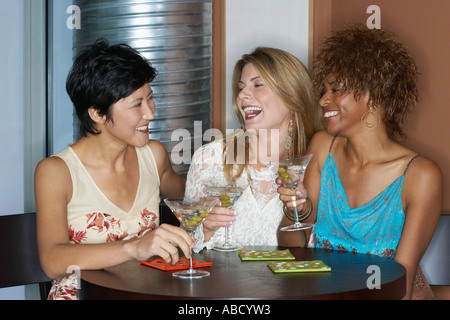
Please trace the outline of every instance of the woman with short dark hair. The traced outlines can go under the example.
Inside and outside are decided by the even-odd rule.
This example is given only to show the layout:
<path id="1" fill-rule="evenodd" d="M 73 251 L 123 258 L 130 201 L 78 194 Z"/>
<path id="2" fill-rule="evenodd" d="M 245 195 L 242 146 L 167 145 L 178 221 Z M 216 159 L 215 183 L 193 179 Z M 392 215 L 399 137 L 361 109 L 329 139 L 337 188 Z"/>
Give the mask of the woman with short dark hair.
<path id="1" fill-rule="evenodd" d="M 110 267 L 133 259 L 144 260 L 154 256 L 159 256 L 169 263 L 175 263 L 179 260 L 178 247 L 189 257 L 192 240 L 185 231 L 178 227 L 160 224 L 159 210 L 160 196 L 177 197 L 184 195 L 185 179 L 178 176 L 172 168 L 167 152 L 161 143 L 149 140 L 149 124 L 155 117 L 155 105 L 150 84 L 157 72 L 137 51 L 126 45 L 110 45 L 104 40 L 100 40 L 78 55 L 68 77 L 66 87 L 81 123 L 82 138 L 62 151 L 40 162 L 35 171 L 35 188 L 37 212 L 37 227 L 39 250 L 42 267 L 49 277 L 55 279 L 49 299 L 76 299 L 77 295 L 72 276 L 66 274 L 70 266 L 76 266 L 81 270 L 92 270 Z"/>

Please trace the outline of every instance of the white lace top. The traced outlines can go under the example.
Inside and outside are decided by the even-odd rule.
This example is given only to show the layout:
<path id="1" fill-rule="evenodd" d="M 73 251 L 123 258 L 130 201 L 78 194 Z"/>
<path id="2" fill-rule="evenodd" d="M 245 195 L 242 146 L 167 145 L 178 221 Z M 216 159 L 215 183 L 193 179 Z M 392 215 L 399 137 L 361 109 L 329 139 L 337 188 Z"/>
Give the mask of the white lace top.
<path id="1" fill-rule="evenodd" d="M 269 169 L 259 171 L 249 165 L 248 174 L 244 172 L 236 181 L 237 186 L 247 188 L 233 206 L 236 213 L 236 220 L 230 228 L 230 238 L 245 246 L 263 245 L 278 246 L 277 230 L 283 216 L 282 204 L 277 191 L 278 186 L 275 182 L 276 175 Z M 198 149 L 195 153 L 187 177 L 185 197 L 191 199 L 197 199 L 208 194 L 204 185 L 223 185 L 227 183 L 223 171 L 223 151 L 222 142 L 215 141 Z M 220 228 L 208 242 L 204 242 L 203 226 L 202 224 L 194 231 L 195 243 L 194 252 L 198 252 L 204 248 L 211 249 L 214 243 L 224 241 L 225 233 L 225 228 Z"/>

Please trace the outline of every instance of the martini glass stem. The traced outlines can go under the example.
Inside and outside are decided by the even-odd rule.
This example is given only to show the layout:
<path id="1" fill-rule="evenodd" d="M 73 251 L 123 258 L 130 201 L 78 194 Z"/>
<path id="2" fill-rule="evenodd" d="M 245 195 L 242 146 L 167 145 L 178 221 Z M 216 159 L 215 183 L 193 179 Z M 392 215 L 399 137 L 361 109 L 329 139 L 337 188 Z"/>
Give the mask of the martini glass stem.
<path id="1" fill-rule="evenodd" d="M 189 268 L 188 272 L 192 273 L 194 269 L 193 268 L 192 248 L 190 248 L 190 252 L 189 257 L 190 255 L 189 262 Z M 193 235 L 191 230 L 190 232 L 187 233 L 192 237 Z"/>
<path id="2" fill-rule="evenodd" d="M 297 227 L 301 226 L 301 222 L 300 224 L 298 217 L 298 213 L 296 201 L 296 198 L 293 198 L 292 203 L 293 201 L 293 208 L 295 221 L 294 219 L 294 226 Z"/>
<path id="3" fill-rule="evenodd" d="M 193 266 L 192 253 L 192 249 L 190 249 L 190 253 L 189 266 L 189 272 L 192 272 L 193 270 Z"/>
<path id="4" fill-rule="evenodd" d="M 294 210 L 295 224 L 297 225 L 299 223 L 298 218 L 298 212 L 296 206 L 294 206 Z M 295 204 L 295 201 L 294 202 Z"/>
<path id="5" fill-rule="evenodd" d="M 228 246 L 229 244 L 229 227 L 226 227 L 225 230 L 225 245 Z"/>

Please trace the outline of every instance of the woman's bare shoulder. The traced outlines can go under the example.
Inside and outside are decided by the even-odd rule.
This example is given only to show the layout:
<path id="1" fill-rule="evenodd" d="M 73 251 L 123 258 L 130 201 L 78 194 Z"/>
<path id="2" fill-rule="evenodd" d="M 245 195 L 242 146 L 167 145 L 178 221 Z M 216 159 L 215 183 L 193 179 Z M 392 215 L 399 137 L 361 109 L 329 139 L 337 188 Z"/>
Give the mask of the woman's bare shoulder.
<path id="1" fill-rule="evenodd" d="M 310 142 L 310 147 L 312 148 L 321 149 L 327 146 L 329 147 L 334 139 L 335 139 L 335 136 L 330 135 L 326 130 L 322 130 L 315 133 Z"/>
<path id="2" fill-rule="evenodd" d="M 160 141 L 154 140 L 149 140 L 148 145 L 150 148 L 152 152 L 154 157 L 157 162 L 162 161 L 164 162 L 167 158 L 168 157 L 168 153 L 166 148 Z"/>
<path id="3" fill-rule="evenodd" d="M 331 144 L 333 143 L 333 139 L 335 139 L 335 137 L 329 134 L 328 133 L 328 132 L 323 130 L 316 133 L 312 138 L 309 145 L 308 149 L 308 153 L 314 154 L 314 156 L 323 159 L 321 158 L 326 158 L 330 149 Z"/>
<path id="4" fill-rule="evenodd" d="M 35 192 L 37 203 L 42 203 L 42 200 L 47 200 L 51 197 L 53 199 L 64 198 L 67 204 L 69 202 L 72 196 L 72 178 L 69 169 L 64 160 L 58 157 L 49 157 L 39 162 L 35 171 Z"/>
<path id="5" fill-rule="evenodd" d="M 36 175 L 44 174 L 47 175 L 56 175 L 56 176 L 64 174 L 69 173 L 68 168 L 65 162 L 62 158 L 56 156 L 52 156 L 44 159 L 40 161 L 36 167 Z"/>
<path id="6" fill-rule="evenodd" d="M 409 165 L 407 172 L 406 177 L 408 177 L 413 181 L 419 181 L 419 180 L 424 182 L 428 181 L 434 183 L 442 183 L 443 176 L 442 171 L 436 162 L 431 159 L 424 156 L 417 155 L 414 159 Z"/>

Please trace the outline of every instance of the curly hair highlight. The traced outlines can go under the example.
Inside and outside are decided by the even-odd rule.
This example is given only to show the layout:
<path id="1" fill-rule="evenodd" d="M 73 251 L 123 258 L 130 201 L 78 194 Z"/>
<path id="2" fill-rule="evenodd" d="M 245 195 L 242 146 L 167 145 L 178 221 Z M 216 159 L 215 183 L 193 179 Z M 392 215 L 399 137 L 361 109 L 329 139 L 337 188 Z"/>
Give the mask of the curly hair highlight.
<path id="1" fill-rule="evenodd" d="M 315 56 L 313 68 L 313 81 L 316 93 L 321 98 L 324 84 L 331 75 L 337 83 L 343 83 L 345 92 L 352 92 L 357 99 L 368 91 L 370 95 L 369 105 L 375 107 L 383 107 L 385 111 L 383 118 L 389 136 L 394 139 L 401 139 L 406 137 L 404 130 L 404 123 L 408 115 L 418 103 L 419 99 L 417 83 L 419 74 L 418 68 L 412 56 L 406 47 L 394 40 L 395 35 L 389 31 L 376 29 L 369 29 L 365 26 L 355 25 L 346 27 L 334 33 L 324 42 L 323 46 Z"/>

